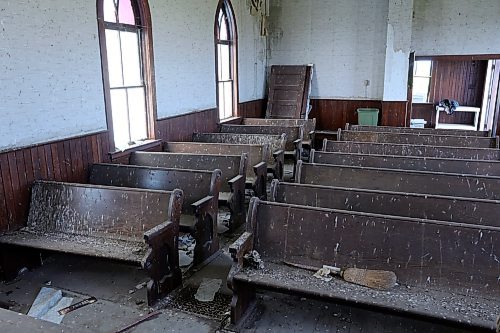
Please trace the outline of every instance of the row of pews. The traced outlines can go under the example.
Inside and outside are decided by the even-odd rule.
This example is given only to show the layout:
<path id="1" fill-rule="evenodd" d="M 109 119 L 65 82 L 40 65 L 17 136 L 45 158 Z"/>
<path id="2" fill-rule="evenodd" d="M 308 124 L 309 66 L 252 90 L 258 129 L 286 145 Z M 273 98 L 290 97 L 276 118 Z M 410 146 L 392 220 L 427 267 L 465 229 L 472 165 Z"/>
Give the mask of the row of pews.
<path id="1" fill-rule="evenodd" d="M 500 179 L 498 139 L 485 132 L 354 126 L 349 125 L 345 130 L 339 130 L 336 141 L 325 140 L 321 151 L 311 150 L 308 163 L 297 159 L 294 182 L 285 182 L 279 179 L 273 179 L 268 201 L 252 198 L 248 212 L 245 233 L 229 248 L 234 262 L 227 281 L 233 292 L 231 317 L 233 325 L 241 325 L 250 314 L 258 291 L 269 291 L 323 300 L 355 309 L 362 309 L 368 318 L 378 318 L 378 323 L 399 323 L 385 328 L 384 332 L 496 332 L 500 309 Z M 310 270 L 320 269 L 323 265 L 392 271 L 396 274 L 398 285 L 390 290 L 376 290 L 348 283 L 339 278 L 328 282 L 315 278 Z M 252 262 L 253 251 L 258 251 L 264 267 L 257 270 Z M 369 331 L 373 321 L 359 324 Z"/>
<path id="2" fill-rule="evenodd" d="M 0 267 L 2 278 L 8 280 L 15 277 L 21 267 L 35 267 L 40 262 L 38 252 L 59 252 L 115 260 L 142 267 L 151 279 L 147 287 L 149 305 L 154 304 L 182 283 L 182 272 L 179 266 L 178 239 L 180 234 L 190 234 L 195 240 L 193 267 L 206 262 L 219 251 L 218 220 L 219 206 L 226 206 L 230 213 L 230 219 L 227 226 L 232 232 L 246 220 L 245 191 L 262 199 L 267 199 L 267 177 L 283 180 L 285 156 L 296 162 L 302 151 L 304 128 L 311 123 L 313 127 L 309 132 L 313 136 L 315 121 L 293 121 L 290 126 L 278 126 L 273 120 L 243 119 L 242 124 L 230 125 L 221 125 L 219 133 L 193 133 L 193 142 L 165 142 L 161 152 L 133 152 L 124 164 L 95 164 L 91 166 L 87 182 L 83 184 L 65 183 L 39 180 L 33 184 L 28 222 L 25 228 L 0 235 Z M 305 140 L 307 146 L 311 141 Z"/>

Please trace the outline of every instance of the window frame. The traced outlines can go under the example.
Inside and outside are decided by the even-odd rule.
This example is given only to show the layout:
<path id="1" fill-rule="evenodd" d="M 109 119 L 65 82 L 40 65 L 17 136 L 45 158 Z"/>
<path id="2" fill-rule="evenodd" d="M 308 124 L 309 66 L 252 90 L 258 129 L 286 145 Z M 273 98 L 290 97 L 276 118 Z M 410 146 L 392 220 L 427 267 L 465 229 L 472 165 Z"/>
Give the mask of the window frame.
<path id="1" fill-rule="evenodd" d="M 151 16 L 149 4 L 147 0 L 131 0 L 133 5 L 137 11 L 136 24 L 132 25 L 121 23 L 108 22 L 104 20 L 104 0 L 97 0 L 97 18 L 101 63 L 103 87 L 107 127 L 109 136 L 110 147 L 111 153 L 117 150 L 114 140 L 114 134 L 111 101 L 111 87 L 109 77 L 109 66 L 107 57 L 106 34 L 106 29 L 118 30 L 117 27 L 123 28 L 119 31 L 138 31 L 142 64 L 141 70 L 145 92 L 146 123 L 148 139 L 154 140 L 156 138 L 157 126 L 156 122 L 157 118 L 156 89 L 154 71 L 153 38 Z"/>
<path id="2" fill-rule="evenodd" d="M 433 78 L 434 64 L 433 60 L 427 59 L 415 59 L 414 64 L 414 69 L 412 81 L 413 82 L 412 89 L 412 98 L 411 100 L 413 104 L 426 104 L 431 103 L 430 101 Z M 419 78 L 428 79 L 428 89 L 426 98 L 424 102 L 414 102 L 414 86 L 415 78 Z M 417 63 L 420 61 L 426 61 L 430 62 L 430 74 L 427 76 L 420 75 L 416 75 L 417 67 Z"/>
<path id="3" fill-rule="evenodd" d="M 239 117 L 238 103 L 239 105 L 238 72 L 238 32 L 234 9 L 230 0 L 219 0 L 215 15 L 214 32 L 215 60 L 215 71 L 216 93 L 216 97 L 218 116 L 219 122 L 235 117 Z M 232 101 L 233 105 L 232 110 L 232 115 L 225 118 L 221 118 L 219 99 L 220 92 L 219 89 L 219 83 L 224 82 L 228 82 L 232 81 L 232 86 L 233 96 Z M 230 76 L 233 80 L 229 80 L 219 81 L 219 52 L 218 47 L 220 44 L 229 46 L 230 52 Z M 222 10 L 227 18 L 227 20 L 229 33 L 230 35 L 228 40 L 220 40 L 219 35 L 220 35 L 219 26 L 219 14 Z"/>

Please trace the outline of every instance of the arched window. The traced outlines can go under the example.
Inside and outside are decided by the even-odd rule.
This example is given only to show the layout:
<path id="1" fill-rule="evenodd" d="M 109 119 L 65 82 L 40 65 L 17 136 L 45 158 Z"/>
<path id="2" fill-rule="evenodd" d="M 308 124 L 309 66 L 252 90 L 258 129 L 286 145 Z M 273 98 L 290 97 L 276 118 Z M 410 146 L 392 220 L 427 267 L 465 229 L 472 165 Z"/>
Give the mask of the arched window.
<path id="1" fill-rule="evenodd" d="M 217 97 L 217 103 L 219 111 L 219 119 L 225 119 L 237 115 L 236 111 L 238 98 L 237 86 L 237 31 L 233 9 L 229 0 L 220 0 L 217 9 L 215 27 L 216 61 Z"/>
<path id="2" fill-rule="evenodd" d="M 122 150 L 149 138 L 155 138 L 155 104 L 154 95 L 152 45 L 151 18 L 147 0 L 97 0 L 97 6 L 102 66 L 108 128 L 114 143 L 115 148 Z"/>

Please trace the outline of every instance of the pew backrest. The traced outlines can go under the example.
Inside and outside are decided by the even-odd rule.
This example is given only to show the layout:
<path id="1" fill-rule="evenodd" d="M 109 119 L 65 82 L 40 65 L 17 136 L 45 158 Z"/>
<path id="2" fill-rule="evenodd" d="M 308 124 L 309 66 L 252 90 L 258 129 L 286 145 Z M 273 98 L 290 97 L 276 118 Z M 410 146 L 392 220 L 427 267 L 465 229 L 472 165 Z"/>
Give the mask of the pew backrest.
<path id="1" fill-rule="evenodd" d="M 122 187 L 164 190 L 182 189 L 184 193 L 183 212 L 188 214 L 191 210 L 190 205 L 209 196 L 214 196 L 216 200 L 218 199 L 221 174 L 221 170 L 207 171 L 159 168 L 128 165 L 104 164 L 94 164 L 91 169 L 90 176 L 90 183 L 100 185 Z"/>
<path id="2" fill-rule="evenodd" d="M 500 176 L 500 161 L 484 160 L 470 160 L 446 158 L 422 157 L 407 156 L 387 155 L 375 155 L 334 152 L 326 152 L 311 150 L 309 162 L 311 163 L 356 166 L 382 168 L 410 170 L 452 173 Z"/>
<path id="3" fill-rule="evenodd" d="M 298 183 L 329 186 L 358 188 L 411 193 L 420 193 L 461 197 L 496 200 L 500 200 L 500 177 L 456 174 L 450 173 L 436 173 L 424 171 L 403 170 L 376 168 L 303 163 L 300 160 L 297 164 L 297 171 L 296 178 Z"/>
<path id="4" fill-rule="evenodd" d="M 370 143 L 347 141 L 333 141 L 325 139 L 323 142 L 323 151 L 328 152 L 338 152 L 364 154 L 391 155 L 425 157 L 448 158 L 478 160 L 500 160 L 500 149 L 482 148 L 451 147 L 439 146 L 426 146 L 428 145 L 419 146 L 404 144 Z"/>
<path id="5" fill-rule="evenodd" d="M 244 125 L 257 125 L 286 126 L 304 126 L 304 135 L 308 136 L 316 130 L 316 118 L 310 119 L 273 119 L 251 118 L 243 118 L 241 124 Z"/>
<path id="6" fill-rule="evenodd" d="M 228 181 L 240 175 L 246 178 L 248 154 L 244 153 L 240 155 L 205 155 L 197 154 L 175 153 L 162 152 L 158 153 L 154 152 L 136 152 L 131 154 L 130 161 L 131 165 L 176 169 L 212 170 L 219 169 L 222 171 L 221 186 L 222 191 L 229 192 L 229 186 Z"/>
<path id="7" fill-rule="evenodd" d="M 104 236 L 108 238 L 137 241 L 142 242 L 145 232 L 165 222 L 170 221 L 179 225 L 181 211 L 182 191 L 174 187 L 172 191 L 150 190 L 139 189 L 42 181 L 35 181 L 33 186 L 27 228 L 38 233 L 60 233 L 87 236 Z"/>
<path id="8" fill-rule="evenodd" d="M 204 143 L 190 142 L 167 142 L 163 145 L 166 152 L 187 154 L 217 155 L 224 156 L 247 154 L 248 156 L 248 167 L 246 172 L 247 178 L 252 178 L 254 175 L 253 167 L 262 162 L 267 162 L 272 155 L 270 155 L 270 149 L 268 144 L 259 145 L 241 144 Z"/>
<path id="9" fill-rule="evenodd" d="M 500 201 L 460 197 L 386 191 L 340 187 L 286 183 L 273 180 L 271 187 L 271 201 L 289 204 L 345 210 L 399 216 L 480 225 L 486 225 L 500 227 Z"/>
<path id="10" fill-rule="evenodd" d="M 294 143 L 298 140 L 302 141 L 304 136 L 304 130 L 303 126 L 288 126 L 266 125 L 232 125 L 220 125 L 220 133 L 226 133 L 239 134 L 280 135 L 285 134 L 287 139 L 285 145 L 285 149 L 289 151 L 296 149 L 296 144 Z"/>
<path id="11" fill-rule="evenodd" d="M 385 132 L 399 133 L 416 134 L 422 134 L 445 135 L 472 136 L 485 137 L 491 137 L 491 131 L 481 131 L 463 130 L 445 129 L 423 128 L 392 127 L 390 126 L 372 126 L 358 125 L 346 124 L 346 130 L 355 131 L 362 131 Z"/>
<path id="12" fill-rule="evenodd" d="M 374 143 L 390 143 L 416 145 L 445 146 L 458 147 L 485 148 L 499 148 L 499 142 L 498 137 L 492 138 L 488 137 L 468 136 L 434 135 L 436 134 L 415 134 L 401 133 L 357 131 L 345 131 L 339 130 L 339 133 L 337 137 L 339 141 L 369 142 Z"/>
<path id="13" fill-rule="evenodd" d="M 285 134 L 280 135 L 260 134 L 246 134 L 224 133 L 193 133 L 193 142 L 214 143 L 237 144 L 266 145 L 269 147 L 270 151 L 268 154 L 268 159 L 272 158 L 272 154 L 277 151 L 284 150 L 287 138 Z"/>

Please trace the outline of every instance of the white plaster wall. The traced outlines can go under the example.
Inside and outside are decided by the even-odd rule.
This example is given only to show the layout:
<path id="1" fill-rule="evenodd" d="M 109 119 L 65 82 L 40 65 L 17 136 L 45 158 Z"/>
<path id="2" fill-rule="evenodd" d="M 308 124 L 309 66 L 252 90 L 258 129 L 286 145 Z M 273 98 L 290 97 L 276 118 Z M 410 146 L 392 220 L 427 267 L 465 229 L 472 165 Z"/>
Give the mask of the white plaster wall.
<path id="1" fill-rule="evenodd" d="M 102 130 L 106 127 L 99 47 L 96 18 L 96 1 L 38 0 L 10 1 L 0 0 L 0 149 L 5 149 L 38 143 Z"/>
<path id="2" fill-rule="evenodd" d="M 232 0 L 233 7 L 236 17 L 238 32 L 238 57 L 239 99 L 240 103 L 263 98 L 266 96 L 265 88 L 266 74 L 266 37 L 262 37 L 260 31 L 260 16 L 251 16 L 247 4 L 247 0 Z"/>
<path id="3" fill-rule="evenodd" d="M 456 55 L 479 54 L 500 54 L 500 0 L 414 0 L 414 11 L 412 49 L 419 55 Z"/>
<path id="4" fill-rule="evenodd" d="M 214 29 L 215 17 L 218 0 L 149 0 L 152 14 L 158 114 L 159 118 L 182 114 L 197 110 L 215 108 L 216 104 Z M 239 41 L 239 81 L 240 101 L 262 98 L 264 90 L 265 41 L 260 40 L 257 20 L 249 14 L 246 5 L 246 0 L 232 0 L 237 22 Z"/>
<path id="5" fill-rule="evenodd" d="M 272 0 L 271 5 L 271 49 L 270 64 L 303 64 L 312 63 L 316 66 L 312 89 L 312 97 L 323 98 L 351 98 L 382 99 L 384 90 L 384 74 L 387 31 L 388 1 L 374 0 Z M 366 79 L 370 84 L 365 87 Z"/>
<path id="6" fill-rule="evenodd" d="M 387 30 L 386 53 L 385 66 L 384 89 L 383 101 L 407 101 L 409 61 L 409 55 L 411 47 L 412 29 L 413 0 L 398 1 L 396 0 L 389 0 L 389 10 L 387 22 Z"/>

